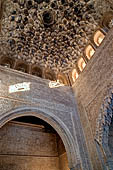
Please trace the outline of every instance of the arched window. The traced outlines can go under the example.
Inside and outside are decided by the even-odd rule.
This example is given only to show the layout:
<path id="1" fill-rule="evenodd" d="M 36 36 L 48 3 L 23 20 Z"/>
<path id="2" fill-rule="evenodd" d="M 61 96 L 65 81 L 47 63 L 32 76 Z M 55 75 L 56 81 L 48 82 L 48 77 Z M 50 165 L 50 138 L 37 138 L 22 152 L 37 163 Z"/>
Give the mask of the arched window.
<path id="1" fill-rule="evenodd" d="M 88 45 L 85 50 L 85 53 L 86 57 L 90 60 L 92 56 L 93 56 L 95 52 L 94 48 L 90 45 Z"/>
<path id="2" fill-rule="evenodd" d="M 78 73 L 76 69 L 73 69 L 72 74 L 72 79 L 74 83 L 78 77 Z"/>
<path id="3" fill-rule="evenodd" d="M 68 85 L 68 81 L 66 75 L 62 73 L 59 73 L 57 76 L 57 78 L 61 84 L 63 84 Z"/>
<path id="4" fill-rule="evenodd" d="M 107 12 L 106 12 L 103 17 L 101 23 L 101 27 L 106 30 L 107 28 L 107 30 L 113 27 L 113 12 L 111 11 Z"/>
<path id="5" fill-rule="evenodd" d="M 86 64 L 83 58 L 81 57 L 78 61 L 78 66 L 81 72 L 82 70 L 83 72 L 84 67 L 85 69 Z"/>
<path id="6" fill-rule="evenodd" d="M 53 70 L 52 72 L 50 69 L 45 69 L 44 72 L 44 78 L 52 81 L 56 80 L 56 76 Z"/>
<path id="7" fill-rule="evenodd" d="M 94 35 L 94 43 L 98 46 L 101 44 L 105 37 L 105 35 L 99 30 L 97 30 Z"/>
<path id="8" fill-rule="evenodd" d="M 22 62 L 17 62 L 16 66 L 15 67 L 16 70 L 21 71 L 25 73 L 28 73 L 29 71 L 29 67 L 26 63 Z"/>
<path id="9" fill-rule="evenodd" d="M 15 60 L 9 57 L 2 57 L 0 60 L 0 65 L 1 65 L 8 68 L 13 68 L 14 66 L 14 64 Z"/>
<path id="10" fill-rule="evenodd" d="M 43 72 L 41 68 L 37 66 L 33 66 L 31 72 L 31 74 L 37 76 L 38 77 L 42 77 L 40 78 L 44 77 L 42 75 L 43 73 L 41 72 Z"/>

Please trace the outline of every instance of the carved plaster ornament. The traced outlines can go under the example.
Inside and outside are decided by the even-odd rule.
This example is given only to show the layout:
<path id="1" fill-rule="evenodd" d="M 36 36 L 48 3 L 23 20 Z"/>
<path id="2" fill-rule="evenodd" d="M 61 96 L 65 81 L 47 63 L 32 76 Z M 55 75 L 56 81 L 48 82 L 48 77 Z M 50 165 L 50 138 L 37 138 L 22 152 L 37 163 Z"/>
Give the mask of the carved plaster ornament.
<path id="1" fill-rule="evenodd" d="M 110 126 L 113 114 L 112 111 L 112 107 L 111 109 L 113 102 L 112 104 L 113 96 L 113 89 L 111 89 L 108 96 L 105 98 L 104 102 L 101 107 L 99 116 L 98 117 L 96 125 L 96 129 L 95 140 L 101 145 L 102 145 L 106 142 L 104 141 L 105 139 L 104 135 L 105 136 L 106 136 L 107 139 L 109 131 L 109 126 Z"/>
<path id="2" fill-rule="evenodd" d="M 50 88 L 54 88 L 62 86 L 66 86 L 65 85 L 59 82 L 59 80 L 55 81 L 51 81 L 49 82 L 49 86 Z"/>

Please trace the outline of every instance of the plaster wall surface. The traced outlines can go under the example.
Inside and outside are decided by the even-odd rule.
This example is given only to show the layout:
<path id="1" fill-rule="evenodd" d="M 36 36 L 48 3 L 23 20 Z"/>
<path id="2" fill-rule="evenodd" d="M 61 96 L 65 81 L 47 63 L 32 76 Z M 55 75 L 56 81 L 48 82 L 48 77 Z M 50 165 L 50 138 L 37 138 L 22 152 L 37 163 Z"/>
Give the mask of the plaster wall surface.
<path id="1" fill-rule="evenodd" d="M 96 126 L 96 122 L 99 115 L 99 112 L 104 100 L 108 95 L 110 90 L 113 86 L 113 29 L 111 29 L 102 43 L 99 48 L 97 48 L 96 52 L 92 58 L 88 63 L 86 67 L 80 75 L 73 86 L 73 91 L 75 95 L 80 116 L 82 126 L 84 131 L 85 137 L 92 162 L 94 169 L 96 168 L 98 160 L 97 155 L 94 138 L 95 138 Z"/>
<path id="2" fill-rule="evenodd" d="M 32 126 L 28 125 L 24 125 L 15 123 L 7 123 L 7 124 L 3 126 L 0 130 L 0 137 L 1 135 L 0 142 L 0 154 L 26 155 L 30 155 L 46 157 L 56 157 L 58 156 L 57 143 L 57 135 L 53 133 L 50 133 L 44 132 L 44 130 L 37 127 Z"/>
<path id="3" fill-rule="evenodd" d="M 37 170 L 39 167 L 39 170 L 59 170 L 59 159 L 57 158 L 52 157 L 51 159 L 50 157 L 44 158 L 39 158 L 33 157 L 31 160 L 31 157 L 27 156 L 29 157 L 21 157 L 23 156 L 19 157 L 17 155 L 17 159 L 16 160 L 14 156 L 7 157 L 9 156 L 3 156 L 1 157 L 0 158 L 1 170 L 5 170 L 9 169 L 13 170 L 17 169 L 15 170 Z"/>

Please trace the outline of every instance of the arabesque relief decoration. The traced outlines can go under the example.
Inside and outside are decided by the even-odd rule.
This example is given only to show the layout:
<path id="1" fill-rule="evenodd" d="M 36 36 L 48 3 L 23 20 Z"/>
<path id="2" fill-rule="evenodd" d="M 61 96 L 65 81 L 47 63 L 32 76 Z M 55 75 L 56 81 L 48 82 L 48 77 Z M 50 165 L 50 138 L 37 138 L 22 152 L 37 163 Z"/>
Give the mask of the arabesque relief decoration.
<path id="1" fill-rule="evenodd" d="M 109 126 L 110 126 L 113 114 L 113 88 L 111 89 L 110 90 L 107 97 L 104 99 L 104 103 L 102 104 L 99 115 L 97 120 L 96 131 L 95 139 L 100 145 L 104 146 L 106 143 L 108 146 L 108 140 L 109 130 Z"/>

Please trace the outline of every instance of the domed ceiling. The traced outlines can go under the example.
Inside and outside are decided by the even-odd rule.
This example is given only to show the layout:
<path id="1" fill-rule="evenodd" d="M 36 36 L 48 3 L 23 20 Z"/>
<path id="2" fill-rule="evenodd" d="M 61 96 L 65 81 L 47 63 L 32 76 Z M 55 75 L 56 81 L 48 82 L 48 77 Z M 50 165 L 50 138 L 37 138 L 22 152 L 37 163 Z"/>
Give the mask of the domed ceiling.
<path id="1" fill-rule="evenodd" d="M 1 56 L 4 55 L 24 60 L 29 63 L 37 64 L 44 67 L 48 67 L 56 71 L 67 72 L 76 62 L 79 56 L 83 56 L 84 48 L 88 42 L 90 38 L 97 26 L 104 12 L 111 10 L 113 6 L 110 0 L 95 0 L 97 1 L 89 0 L 4 0 L 4 4 L 1 7 L 0 13 L 4 12 L 1 21 L 0 48 L 0 52 Z"/>

